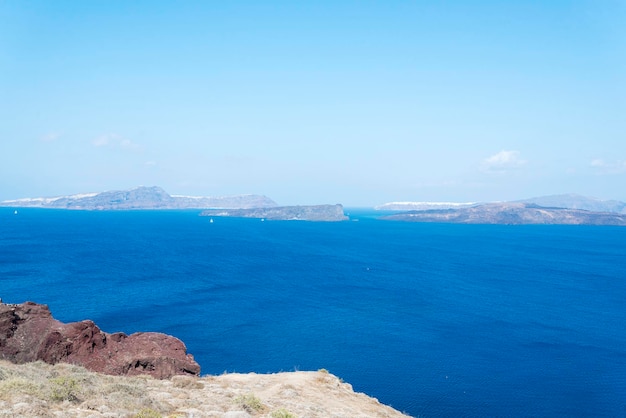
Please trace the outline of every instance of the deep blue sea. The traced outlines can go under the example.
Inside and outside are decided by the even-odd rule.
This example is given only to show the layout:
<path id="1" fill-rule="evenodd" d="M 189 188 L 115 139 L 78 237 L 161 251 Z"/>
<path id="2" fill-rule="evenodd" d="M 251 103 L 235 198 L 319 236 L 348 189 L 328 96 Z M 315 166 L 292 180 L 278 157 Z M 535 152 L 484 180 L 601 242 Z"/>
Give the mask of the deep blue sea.
<path id="1" fill-rule="evenodd" d="M 359 222 L 319 223 L 220 218 L 199 217 L 197 211 L 100 212 L 21 209 L 16 216 L 13 209 L 0 208 L 0 297 L 11 304 L 29 300 L 49 305 L 55 318 L 65 321 L 92 319 L 106 332 L 158 331 L 174 335 L 184 341 L 206 374 L 328 369 L 361 391 L 413 416 L 432 417 L 560 416 L 609 417 L 626 416 L 626 227 L 465 225 L 407 223 L 377 220 L 365 211 L 353 211 L 351 216 Z"/>

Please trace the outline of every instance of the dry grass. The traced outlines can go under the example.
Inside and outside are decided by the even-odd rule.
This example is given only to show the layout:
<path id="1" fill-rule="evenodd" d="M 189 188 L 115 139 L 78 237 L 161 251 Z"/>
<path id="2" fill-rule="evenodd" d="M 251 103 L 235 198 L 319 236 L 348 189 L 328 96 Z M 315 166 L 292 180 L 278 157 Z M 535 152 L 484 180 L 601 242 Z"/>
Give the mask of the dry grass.
<path id="1" fill-rule="evenodd" d="M 91 418 L 102 417 L 143 418 L 222 417 L 226 418 L 261 417 L 281 418 L 334 417 L 385 417 L 392 418 L 405 416 L 365 395 L 353 392 L 350 386 L 326 371 L 281 373 L 265 375 L 252 374 L 228 374 L 198 378 L 186 376 L 176 376 L 169 380 L 158 380 L 143 376 L 133 377 L 109 376 L 90 372 L 81 367 L 62 363 L 53 366 L 40 362 L 17 365 L 0 360 L 0 417 L 72 417 Z"/>

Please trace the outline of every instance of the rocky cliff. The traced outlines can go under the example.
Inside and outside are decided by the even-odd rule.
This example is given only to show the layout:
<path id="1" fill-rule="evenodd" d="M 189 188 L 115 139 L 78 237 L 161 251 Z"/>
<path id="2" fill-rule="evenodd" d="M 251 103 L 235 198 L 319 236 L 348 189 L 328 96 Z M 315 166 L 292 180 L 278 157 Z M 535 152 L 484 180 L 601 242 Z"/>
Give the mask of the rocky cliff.
<path id="1" fill-rule="evenodd" d="M 28 302 L 21 304 L 4 304 L 0 301 L 0 416 L 41 417 L 159 417 L 164 416 L 238 418 L 265 417 L 358 417 L 401 418 L 407 416 L 362 393 L 354 392 L 352 386 L 323 369 L 317 371 L 268 374 L 227 374 L 199 377 L 199 366 L 187 352 L 184 344 L 178 339 L 159 333 L 105 334 L 91 320 L 66 324 L 54 319 L 47 306 Z"/>
<path id="2" fill-rule="evenodd" d="M 159 333 L 150 332 L 128 335 L 121 333 L 108 334 L 100 330 L 93 322 L 88 320 L 65 324 L 53 318 L 47 306 L 29 302 L 21 304 L 0 304 L 0 358 L 16 363 L 24 363 L 39 360 L 52 364 L 63 362 L 81 365 L 90 370 L 115 375 L 129 375 L 146 374 L 158 378 L 166 378 L 176 375 L 199 375 L 200 367 L 187 352 L 183 342 L 171 336 Z"/>

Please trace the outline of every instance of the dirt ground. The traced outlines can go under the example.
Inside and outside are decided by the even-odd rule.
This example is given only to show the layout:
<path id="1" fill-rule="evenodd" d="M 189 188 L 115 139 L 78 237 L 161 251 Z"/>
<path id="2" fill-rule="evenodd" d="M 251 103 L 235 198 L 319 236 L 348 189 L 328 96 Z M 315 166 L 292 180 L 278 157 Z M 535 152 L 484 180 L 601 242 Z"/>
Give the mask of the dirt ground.
<path id="1" fill-rule="evenodd" d="M 62 363 L 53 366 L 40 362 L 17 365 L 0 360 L 0 417 L 132 417 L 145 418 L 168 417 L 207 417 L 240 418 L 252 417 L 293 418 L 321 417 L 328 418 L 386 417 L 391 418 L 407 416 L 362 393 L 355 393 L 350 385 L 324 370 L 307 372 L 303 371 L 268 374 L 227 374 L 201 377 L 177 376 L 167 380 L 159 380 L 144 376 L 134 377 L 111 376 L 90 372 L 81 367 Z"/>

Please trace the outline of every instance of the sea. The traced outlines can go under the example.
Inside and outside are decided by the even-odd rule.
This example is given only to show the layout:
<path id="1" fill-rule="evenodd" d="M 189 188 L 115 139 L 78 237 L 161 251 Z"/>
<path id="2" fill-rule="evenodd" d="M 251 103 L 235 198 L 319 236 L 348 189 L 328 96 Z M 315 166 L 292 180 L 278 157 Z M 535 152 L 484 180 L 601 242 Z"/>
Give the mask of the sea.
<path id="1" fill-rule="evenodd" d="M 361 391 L 413 417 L 626 417 L 626 228 L 609 226 L 505 225 L 464 225 L 384 221 L 371 210 L 349 209 L 350 221 L 331 223 L 200 217 L 198 211 L 76 211 L 0 208 L 0 297 L 7 303 L 35 302 L 47 304 L 56 318 L 65 322 L 91 319 L 105 332 L 159 331 L 179 337 L 202 367 L 202 375 L 236 372 L 272 373 L 285 371 L 326 369 Z"/>

